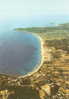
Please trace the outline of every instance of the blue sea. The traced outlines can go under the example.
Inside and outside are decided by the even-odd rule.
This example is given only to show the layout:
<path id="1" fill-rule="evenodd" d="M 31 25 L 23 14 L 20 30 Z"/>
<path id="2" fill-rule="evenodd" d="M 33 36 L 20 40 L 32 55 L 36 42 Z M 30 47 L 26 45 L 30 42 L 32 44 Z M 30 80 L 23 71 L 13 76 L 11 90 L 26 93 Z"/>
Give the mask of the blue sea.
<path id="1" fill-rule="evenodd" d="M 18 32 L 11 30 L 13 31 L 7 31 L 0 33 L 0 73 L 9 74 L 15 74 L 20 75 L 18 74 L 23 74 L 23 75 L 28 73 L 28 72 L 32 71 L 37 64 L 39 64 L 41 55 L 40 52 L 40 41 L 37 39 L 38 38 L 29 33 L 23 32 Z"/>
<path id="2" fill-rule="evenodd" d="M 3 74 L 9 74 L 14 75 L 12 74 L 19 75 L 24 75 L 30 72 L 34 69 L 36 65 L 40 63 L 41 59 L 40 44 L 40 42 L 38 38 L 29 33 L 23 32 L 18 32 L 13 30 L 16 28 L 21 27 L 25 28 L 23 27 L 37 27 L 54 26 L 58 24 L 62 24 L 67 23 L 69 22 L 69 17 L 67 16 L 49 16 L 45 17 L 47 16 L 41 17 L 42 16 L 35 18 L 31 18 L 25 19 L 22 17 L 16 17 L 11 19 L 11 18 L 4 20 L 3 19 L 0 23 L 0 73 Z"/>

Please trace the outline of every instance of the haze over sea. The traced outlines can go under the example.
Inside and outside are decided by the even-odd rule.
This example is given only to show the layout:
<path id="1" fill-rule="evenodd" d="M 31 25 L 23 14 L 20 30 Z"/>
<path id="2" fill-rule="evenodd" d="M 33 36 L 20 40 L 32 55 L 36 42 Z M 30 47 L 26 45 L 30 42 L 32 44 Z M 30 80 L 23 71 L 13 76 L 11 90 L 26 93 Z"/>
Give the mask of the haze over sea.
<path id="1" fill-rule="evenodd" d="M 14 17 L 10 18 L 8 18 L 0 21 L 0 30 L 5 30 L 3 31 L 7 30 L 11 30 L 15 28 L 24 27 L 22 28 L 27 27 L 40 27 L 53 26 L 60 24 L 68 23 L 69 21 L 69 16 L 63 15 L 62 16 L 60 15 L 56 16 L 55 15 L 51 16 L 44 16 L 30 17 L 26 18 L 22 16 L 16 17 L 12 18 Z"/>

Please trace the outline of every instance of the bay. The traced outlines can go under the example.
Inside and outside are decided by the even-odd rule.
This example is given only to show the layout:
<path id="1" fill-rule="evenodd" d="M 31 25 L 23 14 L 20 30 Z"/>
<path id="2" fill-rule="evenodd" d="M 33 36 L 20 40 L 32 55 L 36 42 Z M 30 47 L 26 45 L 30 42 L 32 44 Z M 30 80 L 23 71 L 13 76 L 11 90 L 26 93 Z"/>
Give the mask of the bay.
<path id="1" fill-rule="evenodd" d="M 23 32 L 9 31 L 4 31 L 6 32 L 1 32 L 0 35 L 0 73 L 9 74 L 14 75 L 12 74 L 19 75 L 24 75 L 30 72 L 34 69 L 37 64 L 39 64 L 41 58 L 39 57 L 41 57 L 40 50 L 40 43 L 39 39 L 30 33 Z"/>

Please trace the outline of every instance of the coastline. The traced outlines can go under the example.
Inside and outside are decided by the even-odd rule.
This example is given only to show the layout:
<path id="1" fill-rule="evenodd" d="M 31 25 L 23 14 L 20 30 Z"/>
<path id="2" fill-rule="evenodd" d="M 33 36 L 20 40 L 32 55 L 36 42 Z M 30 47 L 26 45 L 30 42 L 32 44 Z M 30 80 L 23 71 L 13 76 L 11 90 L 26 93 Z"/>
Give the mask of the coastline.
<path id="1" fill-rule="evenodd" d="M 44 46 L 43 48 L 44 43 L 43 39 L 39 36 L 41 35 L 36 34 L 31 32 L 31 35 L 35 35 L 34 36 L 38 38 L 36 39 L 38 39 L 40 43 L 40 47 L 41 57 L 40 63 L 36 65 L 34 69 L 32 71 L 25 75 L 17 77 L 19 78 L 23 78 L 31 76 L 35 73 L 38 72 L 39 69 L 41 68 L 44 61 Z M 23 31 L 26 32 L 28 31 Z M 30 33 L 29 31 L 28 33 Z"/>

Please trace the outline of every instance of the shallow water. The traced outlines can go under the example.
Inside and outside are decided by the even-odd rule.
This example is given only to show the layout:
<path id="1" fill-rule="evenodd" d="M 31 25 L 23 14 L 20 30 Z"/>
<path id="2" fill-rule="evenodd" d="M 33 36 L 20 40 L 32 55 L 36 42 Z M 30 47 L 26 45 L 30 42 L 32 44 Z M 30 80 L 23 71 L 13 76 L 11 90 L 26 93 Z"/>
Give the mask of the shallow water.
<path id="1" fill-rule="evenodd" d="M 0 32 L 0 73 L 9 74 L 13 74 L 22 75 L 26 74 L 34 69 L 37 64 L 39 64 L 41 58 L 40 51 L 40 42 L 37 37 L 36 37 L 29 33 L 23 32 L 7 31 L 3 32 Z"/>

